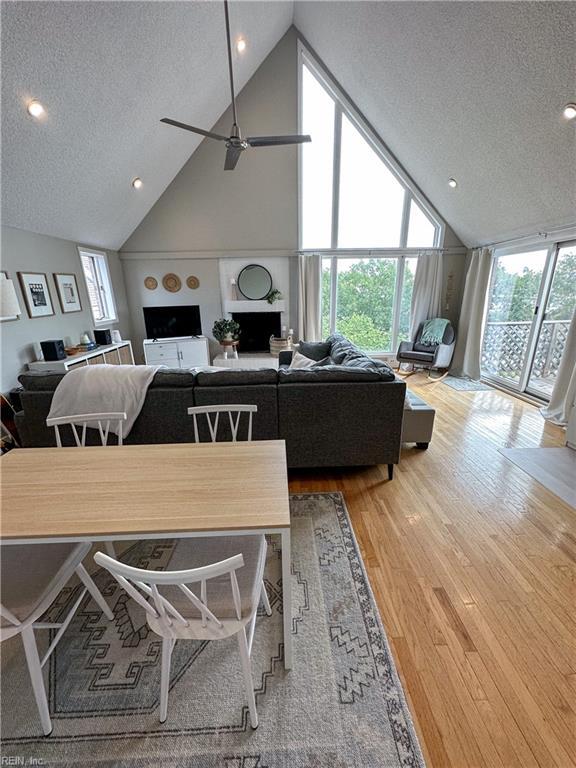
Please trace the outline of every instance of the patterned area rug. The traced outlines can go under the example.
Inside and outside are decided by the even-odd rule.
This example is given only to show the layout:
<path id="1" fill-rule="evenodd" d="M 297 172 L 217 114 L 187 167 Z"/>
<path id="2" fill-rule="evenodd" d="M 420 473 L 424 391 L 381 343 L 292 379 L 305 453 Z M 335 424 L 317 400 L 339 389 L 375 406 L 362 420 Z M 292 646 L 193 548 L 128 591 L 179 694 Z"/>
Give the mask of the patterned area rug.
<path id="1" fill-rule="evenodd" d="M 448 376 L 442 382 L 453 389 L 461 391 L 476 391 L 491 390 L 491 387 L 481 382 L 458 377 Z"/>
<path id="2" fill-rule="evenodd" d="M 160 639 L 148 629 L 142 610 L 101 570 L 94 577 L 114 610 L 115 620 L 109 623 L 87 597 L 53 656 L 47 674 L 54 730 L 50 737 L 42 738 L 19 637 L 2 644 L 2 717 L 3 755 L 20 757 L 26 765 L 34 758 L 49 764 L 131 768 L 163 764 L 191 768 L 420 768 L 424 765 L 410 716 L 341 494 L 325 493 L 291 496 L 294 669 L 285 673 L 283 663 L 280 551 L 272 536 L 266 571 L 266 584 L 274 615 L 258 615 L 252 660 L 260 727 L 254 731 L 249 726 L 235 637 L 221 642 L 178 642 L 173 654 L 168 718 L 165 724 L 159 723 Z M 173 543 L 167 541 L 137 543 L 122 556 L 125 562 L 161 570 Z M 52 613 L 52 620 L 74 599 L 77 587 L 72 586 L 64 592 Z M 47 632 L 38 632 L 41 653 L 47 642 Z"/>

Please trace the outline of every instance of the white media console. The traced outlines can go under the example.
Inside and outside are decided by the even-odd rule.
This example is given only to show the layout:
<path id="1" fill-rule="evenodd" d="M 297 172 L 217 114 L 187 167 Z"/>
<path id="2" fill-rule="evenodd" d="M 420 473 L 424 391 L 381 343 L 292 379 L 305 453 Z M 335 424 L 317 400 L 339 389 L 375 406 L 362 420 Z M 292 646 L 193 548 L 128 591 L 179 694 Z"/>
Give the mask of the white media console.
<path id="1" fill-rule="evenodd" d="M 198 366 L 210 366 L 208 338 L 201 336 L 196 337 L 183 337 L 165 338 L 157 340 L 149 339 L 144 340 L 143 345 L 146 364 L 156 365 L 160 364 L 172 368 L 190 368 Z"/>

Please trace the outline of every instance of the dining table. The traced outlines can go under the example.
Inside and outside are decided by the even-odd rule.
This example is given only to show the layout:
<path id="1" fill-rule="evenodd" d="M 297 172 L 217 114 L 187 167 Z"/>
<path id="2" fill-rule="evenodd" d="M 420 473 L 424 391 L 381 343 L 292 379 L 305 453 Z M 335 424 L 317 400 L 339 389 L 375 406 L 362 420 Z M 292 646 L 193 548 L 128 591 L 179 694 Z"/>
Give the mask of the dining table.
<path id="1" fill-rule="evenodd" d="M 278 535 L 281 540 L 281 554 L 284 667 L 290 669 L 293 661 L 291 579 L 291 532 L 285 443 L 282 439 L 242 442 L 186 443 L 50 448 L 17 448 L 5 454 L 0 461 L 1 489 L 0 534 L 2 545 L 43 544 L 66 542 L 114 542 L 153 539 L 259 534 Z"/>

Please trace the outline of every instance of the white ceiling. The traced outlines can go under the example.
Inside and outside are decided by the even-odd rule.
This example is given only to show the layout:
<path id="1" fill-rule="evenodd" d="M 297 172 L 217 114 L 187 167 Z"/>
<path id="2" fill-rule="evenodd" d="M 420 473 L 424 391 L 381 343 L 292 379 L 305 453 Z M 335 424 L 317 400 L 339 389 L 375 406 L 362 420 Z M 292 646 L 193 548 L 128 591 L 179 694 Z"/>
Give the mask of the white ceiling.
<path id="1" fill-rule="evenodd" d="M 2 2 L 2 222 L 7 225 L 108 248 L 118 248 L 132 232 L 200 143 L 193 135 L 159 123 L 164 116 L 210 129 L 230 103 L 222 2 L 165 2 Z M 235 62 L 238 91 L 248 80 L 292 23 L 292 2 L 232 2 L 230 9 L 232 37 L 245 36 L 250 46 Z M 38 98 L 47 108 L 46 120 L 38 123 L 27 115 L 25 106 L 31 98 Z M 130 183 L 136 175 L 143 179 L 144 187 L 136 193 Z"/>
<path id="2" fill-rule="evenodd" d="M 293 21 L 425 194 L 467 245 L 476 244 L 567 224 L 576 219 L 576 121 L 569 125 L 560 117 L 564 103 L 576 100 L 576 3 L 568 2 L 276 2 L 231 2 L 232 34 L 246 36 L 249 50 L 235 61 L 239 91 Z M 222 6 L 221 2 L 2 2 L 2 223 L 107 248 L 120 247 L 199 145 L 194 136 L 158 123 L 164 115 L 210 129 L 229 104 Z M 47 119 L 37 123 L 26 114 L 25 103 L 35 96 L 47 106 Z M 145 186 L 136 193 L 129 184 L 134 176 L 142 177 Z M 446 186 L 451 175 L 460 183 L 455 191 Z"/>
<path id="3" fill-rule="evenodd" d="M 576 99 L 576 2 L 297 2 L 294 9 L 296 26 L 428 198 L 467 245 L 476 245 L 576 222 L 576 119 L 569 124 L 561 116 L 563 105 Z M 447 186 L 448 177 L 456 178 L 460 186 L 454 191 Z"/>

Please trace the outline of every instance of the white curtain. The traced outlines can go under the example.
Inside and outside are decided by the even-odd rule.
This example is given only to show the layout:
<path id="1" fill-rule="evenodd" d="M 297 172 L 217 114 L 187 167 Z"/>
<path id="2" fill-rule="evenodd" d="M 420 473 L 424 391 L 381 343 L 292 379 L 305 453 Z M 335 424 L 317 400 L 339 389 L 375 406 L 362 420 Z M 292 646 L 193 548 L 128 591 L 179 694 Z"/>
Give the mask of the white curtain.
<path id="1" fill-rule="evenodd" d="M 566 344 L 558 370 L 556 380 L 550 401 L 547 407 L 541 409 L 544 418 L 557 424 L 566 425 L 570 417 L 570 413 L 576 402 L 576 312 L 575 310 L 566 340 Z"/>
<path id="2" fill-rule="evenodd" d="M 457 340 L 451 370 L 451 375 L 466 377 L 475 380 L 480 379 L 480 371 L 483 317 L 492 265 L 492 251 L 487 248 L 480 248 L 472 251 L 470 263 L 467 271 L 461 311 L 457 332 Z"/>
<path id="3" fill-rule="evenodd" d="M 414 340 L 420 323 L 425 320 L 442 316 L 442 282 L 443 278 L 442 269 L 442 251 L 434 251 L 428 253 L 424 252 L 419 254 L 414 281 L 411 308 L 410 339 Z"/>
<path id="4" fill-rule="evenodd" d="M 298 332 L 300 340 L 313 341 L 321 340 L 322 265 L 321 255 L 316 254 L 299 254 L 299 293 L 298 316 Z"/>

